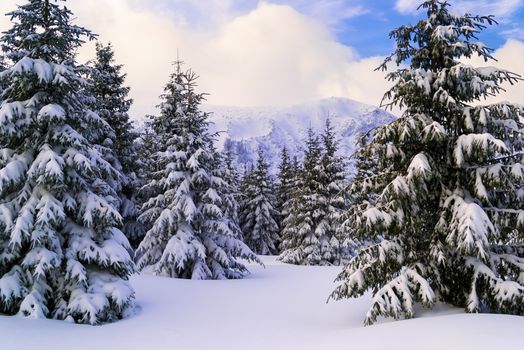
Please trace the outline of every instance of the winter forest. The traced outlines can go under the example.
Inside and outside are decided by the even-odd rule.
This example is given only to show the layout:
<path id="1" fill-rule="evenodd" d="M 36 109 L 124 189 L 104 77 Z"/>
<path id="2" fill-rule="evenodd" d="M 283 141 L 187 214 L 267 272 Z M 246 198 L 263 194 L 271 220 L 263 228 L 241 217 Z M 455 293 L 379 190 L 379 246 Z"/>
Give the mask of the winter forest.
<path id="1" fill-rule="evenodd" d="M 460 11 L 461 1 L 421 0 L 413 5 L 418 17 L 388 30 L 388 54 L 369 71 L 383 76 L 387 85 L 375 107 L 339 98 L 323 100 L 322 107 L 227 109 L 208 105 L 212 93 L 199 84 L 206 79 L 181 52 L 171 59 L 154 113 L 136 116 L 132 109 L 137 99 L 112 39 L 95 33 L 68 7 L 79 0 L 20 0 L 8 10 L 0 41 L 0 349 L 339 349 L 352 348 L 385 349 L 523 349 L 524 312 L 524 95 L 512 102 L 496 99 L 508 89 L 523 84 L 521 74 L 497 65 L 495 50 L 481 41 L 508 17 Z M 82 61 L 77 53 L 83 46 L 95 43 L 92 58 Z M 269 133 L 250 137 L 267 125 Z M 278 75 L 266 78 L 279 85 Z"/>

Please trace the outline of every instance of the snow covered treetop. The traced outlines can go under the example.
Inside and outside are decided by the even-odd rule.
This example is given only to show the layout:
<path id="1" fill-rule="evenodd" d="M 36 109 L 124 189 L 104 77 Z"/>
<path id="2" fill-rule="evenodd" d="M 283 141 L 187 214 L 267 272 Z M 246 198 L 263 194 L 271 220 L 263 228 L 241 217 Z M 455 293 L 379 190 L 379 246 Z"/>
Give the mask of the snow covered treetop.
<path id="1" fill-rule="evenodd" d="M 427 11 L 427 18 L 414 25 L 404 25 L 392 31 L 389 36 L 397 42 L 396 49 L 383 63 L 378 69 L 387 70 L 389 64 L 393 62 L 398 66 L 407 63 L 411 68 L 402 68 L 388 74 L 388 80 L 400 82 L 385 94 L 384 100 L 393 101 L 385 105 L 389 107 L 398 103 L 401 108 L 418 106 L 420 111 L 420 104 L 413 100 L 413 96 L 420 92 L 428 97 L 423 102 L 425 112 L 431 105 L 431 109 L 453 109 L 458 101 L 469 102 L 495 95 L 504 90 L 499 84 L 506 81 L 512 84 L 519 80 L 519 76 L 510 72 L 492 67 L 474 67 L 461 63 L 463 58 L 480 57 L 487 61 L 494 59 L 491 55 L 493 50 L 477 40 L 477 34 L 489 26 L 497 23 L 492 15 L 486 16 L 471 15 L 457 16 L 448 11 L 449 3 L 445 1 L 427 0 L 418 7 Z"/>
<path id="2" fill-rule="evenodd" d="M 65 61 L 70 62 L 74 60 L 76 49 L 84 43 L 83 37 L 89 40 L 97 37 L 87 29 L 71 24 L 73 13 L 66 8 L 61 6 L 57 0 L 29 0 L 27 4 L 19 6 L 16 10 L 7 14 L 14 24 L 11 29 L 5 32 L 2 41 L 2 50 L 9 59 L 16 62 L 25 56 L 42 58 L 48 62 L 61 63 Z M 49 45 L 44 43 L 54 43 Z"/>

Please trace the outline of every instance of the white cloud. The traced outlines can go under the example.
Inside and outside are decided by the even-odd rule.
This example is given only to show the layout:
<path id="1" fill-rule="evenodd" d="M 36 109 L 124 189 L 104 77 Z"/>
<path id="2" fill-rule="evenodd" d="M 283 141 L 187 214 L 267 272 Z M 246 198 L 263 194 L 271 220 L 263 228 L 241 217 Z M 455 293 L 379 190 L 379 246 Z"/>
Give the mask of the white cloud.
<path id="1" fill-rule="evenodd" d="M 485 15 L 490 14 L 500 18 L 504 18 L 511 17 L 517 9 L 518 10 L 523 4 L 523 0 L 499 0 L 495 1 L 491 0 L 465 0 L 454 3 L 454 6 L 459 13 L 469 13 Z"/>
<path id="2" fill-rule="evenodd" d="M 302 0 L 208 0 L 204 1 L 200 0 L 156 0 L 153 2 L 149 0 L 129 0 L 131 6 L 142 11 L 162 12 L 169 15 L 179 24 L 188 26 L 189 24 L 194 29 L 208 30 L 213 29 L 233 19 L 238 16 L 247 14 L 256 8 L 261 3 L 267 3 L 285 5 L 291 6 L 299 12 L 305 15 L 313 18 L 323 23 L 331 29 L 336 31 L 341 23 L 350 18 L 364 14 L 368 12 L 366 8 L 360 4 L 361 0 L 324 0 L 320 1 Z"/>
<path id="3" fill-rule="evenodd" d="M 417 12 L 417 9 L 420 4 L 420 0 L 396 0 L 395 5 L 395 9 L 399 12 L 404 14 L 415 13 Z"/>
<path id="4" fill-rule="evenodd" d="M 158 98 L 172 70 L 171 63 L 176 57 L 176 49 L 180 49 L 182 58 L 201 76 L 200 83 L 201 90 L 210 93 L 208 100 L 210 104 L 251 106 L 260 105 L 280 105 L 298 103 L 319 98 L 334 96 L 344 96 L 377 105 L 387 85 L 381 73 L 372 72 L 380 60 L 375 58 L 359 60 L 353 49 L 338 43 L 325 25 L 304 15 L 287 5 L 277 5 L 264 2 L 250 12 L 227 22 L 214 31 L 191 30 L 184 25 L 176 24 L 170 15 L 140 10 L 130 4 L 128 0 L 114 0 L 105 3 L 101 12 L 99 0 L 87 0 L 80 2 L 71 2 L 70 6 L 80 23 L 100 34 L 100 41 L 111 41 L 114 45 L 118 62 L 124 64 L 135 103 L 132 111 L 134 116 L 140 117 L 148 113 L 154 113 Z M 93 43 L 81 49 L 79 59 L 85 61 L 93 55 Z M 0 10 L 12 9 L 14 0 L 2 0 Z M 7 27 L 5 20 L 0 25 Z"/>
<path id="5" fill-rule="evenodd" d="M 468 62 L 475 66 L 493 66 L 513 72 L 518 74 L 524 78 L 524 66 L 522 63 L 522 57 L 524 57 L 524 42 L 516 40 L 508 40 L 505 44 L 494 52 L 493 56 L 497 61 L 485 62 L 480 58 L 474 58 Z M 524 80 L 514 85 L 506 84 L 502 85 L 507 91 L 495 97 L 491 97 L 485 102 L 490 103 L 494 103 L 503 101 L 507 101 L 524 105 Z"/>
<path id="6" fill-rule="evenodd" d="M 524 0 L 500 0 L 496 1 L 490 0 L 461 0 L 452 2 L 450 9 L 453 12 L 461 14 L 466 13 L 485 15 L 491 14 L 501 18 L 509 17 L 524 4 Z M 396 0 L 395 9 L 399 12 L 405 14 L 412 14 L 417 12 L 417 7 L 421 4 L 421 0 Z"/>
<path id="7" fill-rule="evenodd" d="M 336 32 L 344 21 L 368 13 L 369 11 L 366 7 L 358 3 L 354 0 L 325 0 L 321 1 L 301 0 L 271 0 L 271 2 L 286 4 L 296 9 L 300 12 L 323 23 L 331 29 Z"/>
<path id="8" fill-rule="evenodd" d="M 501 32 L 502 35 L 509 39 L 524 40 L 524 28 L 519 26 L 511 29 L 508 29 Z"/>
<path id="9" fill-rule="evenodd" d="M 149 0 L 127 0 L 132 10 L 136 10 L 140 12 L 146 12 L 161 13 L 172 18 L 177 25 L 195 30 L 212 30 L 221 25 L 238 16 L 246 13 L 255 8 L 259 0 L 157 0 L 153 1 Z"/>
<path id="10" fill-rule="evenodd" d="M 191 62 L 202 75 L 203 87 L 212 93 L 210 102 L 217 103 L 249 105 L 288 104 L 316 98 L 321 95 L 321 86 L 331 79 L 346 62 L 354 60 L 356 56 L 353 50 L 334 41 L 329 32 L 321 25 L 311 20 L 289 7 L 262 3 L 257 9 L 245 16 L 239 17 L 226 25 L 197 52 Z"/>
<path id="11" fill-rule="evenodd" d="M 155 106 L 172 69 L 171 63 L 175 60 L 178 47 L 182 57 L 200 76 L 200 90 L 210 93 L 208 100 L 210 104 L 248 106 L 293 104 L 315 99 L 333 96 L 347 97 L 377 106 L 390 84 L 384 78 L 385 73 L 373 71 L 382 61 L 382 57 L 359 58 L 354 50 L 337 42 L 332 33 L 326 25 L 303 14 L 289 6 L 263 3 L 247 13 L 226 21 L 215 30 L 194 30 L 174 21 L 170 14 L 142 10 L 130 4 L 130 0 L 113 0 L 104 2 L 101 10 L 101 0 L 83 0 L 68 3 L 79 22 L 98 33 L 103 42 L 111 41 L 115 48 L 117 62 L 124 64 L 128 77 L 127 82 L 132 88 L 132 96 L 135 102 L 131 115 L 139 118 L 146 114 L 155 113 Z M 519 63 L 524 55 L 524 44 L 516 41 L 510 41 L 495 53 L 500 65 L 524 75 Z M 509 89 L 504 99 L 516 101 L 522 100 L 524 83 Z M 85 61 L 92 57 L 94 44 L 89 44 L 80 50 L 79 60 Z M 1 0 L 0 11 L 4 13 L 14 8 L 14 3 L 20 0 Z M 8 18 L 0 17 L 0 31 L 9 27 Z"/>

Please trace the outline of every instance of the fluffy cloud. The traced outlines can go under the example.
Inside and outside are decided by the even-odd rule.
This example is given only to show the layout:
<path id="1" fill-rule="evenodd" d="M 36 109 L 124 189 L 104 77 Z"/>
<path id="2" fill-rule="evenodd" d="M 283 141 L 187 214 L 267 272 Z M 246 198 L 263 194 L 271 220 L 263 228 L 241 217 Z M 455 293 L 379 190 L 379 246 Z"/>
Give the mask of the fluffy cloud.
<path id="1" fill-rule="evenodd" d="M 522 65 L 522 57 L 524 57 L 524 42 L 516 40 L 508 40 L 504 45 L 494 52 L 493 56 L 497 61 L 484 62 L 484 60 L 480 58 L 475 58 L 467 62 L 475 66 L 493 66 L 513 72 L 518 74 L 524 78 L 524 65 Z M 497 96 L 488 98 L 487 103 L 492 103 L 504 101 L 508 101 L 524 105 L 524 81 L 522 81 L 513 85 L 507 84 L 503 85 L 503 87 L 507 91 Z"/>
<path id="2" fill-rule="evenodd" d="M 337 42 L 328 28 L 319 21 L 311 19 L 289 6 L 263 2 L 250 12 L 230 20 L 213 31 L 190 30 L 186 25 L 174 21 L 169 13 L 162 15 L 157 12 L 143 11 L 127 0 L 113 0 L 104 4 L 102 9 L 98 0 L 87 0 L 80 2 L 71 2 L 70 6 L 80 23 L 100 34 L 100 40 L 113 42 L 117 60 L 124 64 L 135 101 L 133 115 L 139 117 L 148 113 L 153 113 L 163 86 L 172 70 L 171 62 L 175 60 L 177 49 L 181 51 L 181 56 L 201 76 L 200 83 L 201 90 L 209 92 L 208 102 L 212 104 L 253 106 L 258 105 L 285 105 L 331 96 L 345 96 L 373 104 L 378 104 L 386 86 L 382 73 L 372 72 L 381 59 L 375 58 L 359 60 L 354 50 Z M 84 61 L 93 56 L 93 44 L 89 44 L 80 50 L 79 58 Z M 1 11 L 13 8 L 14 0 L 2 0 Z M 4 29 L 7 25 L 5 18 L 1 24 Z"/>
<path id="3" fill-rule="evenodd" d="M 395 9 L 399 12 L 404 14 L 409 13 L 416 13 L 417 9 L 417 8 L 420 4 L 421 3 L 417 0 L 396 0 L 395 5 Z"/>
<path id="4" fill-rule="evenodd" d="M 212 30 L 221 25 L 238 16 L 248 12 L 256 7 L 258 0 L 207 0 L 203 1 L 199 0 L 126 0 L 133 11 L 145 12 L 162 13 L 170 17 L 180 26 L 185 27 L 190 27 L 194 30 Z"/>
<path id="5" fill-rule="evenodd" d="M 384 79 L 384 73 L 374 71 L 384 58 L 380 57 L 360 58 L 354 50 L 337 42 L 327 25 L 289 6 L 263 2 L 246 13 L 219 20 L 220 24 L 213 30 L 197 30 L 188 27 L 187 23 L 175 21 L 169 11 L 145 11 L 136 0 L 83 0 L 69 3 L 79 22 L 99 34 L 102 41 L 111 41 L 115 48 L 117 62 L 124 64 L 128 77 L 127 82 L 132 88 L 132 97 L 136 100 L 131 114 L 137 118 L 153 113 L 164 85 L 173 69 L 172 64 L 179 48 L 182 57 L 200 76 L 200 90 L 210 93 L 208 100 L 209 104 L 246 106 L 267 105 L 287 105 L 330 96 L 347 97 L 377 106 L 390 84 Z M 524 75 L 524 71 L 518 64 L 524 55 L 524 44 L 517 41 L 510 41 L 495 53 L 500 65 Z M 516 101 L 524 96 L 524 83 L 510 88 L 503 98 Z M 86 61 L 94 55 L 94 44 L 90 43 L 79 51 L 79 60 Z M 14 8 L 16 0 L 1 0 L 0 11 L 5 12 Z M 9 27 L 8 19 L 0 15 L 0 31 Z"/>
<path id="6" fill-rule="evenodd" d="M 520 40 L 524 40 L 524 28 L 519 26 L 511 29 L 506 30 L 501 33 L 503 35 L 507 38 Z"/>
<path id="7" fill-rule="evenodd" d="M 262 4 L 248 15 L 239 17 L 226 25 L 204 45 L 197 49 L 191 62 L 202 75 L 203 88 L 212 93 L 210 102 L 217 103 L 249 105 L 259 105 L 295 103 L 319 97 L 323 86 L 341 72 L 338 70 L 346 63 L 355 59 L 356 55 L 353 50 L 334 41 L 329 33 L 322 25 L 307 18 L 288 6 Z"/>
<path id="8" fill-rule="evenodd" d="M 153 2 L 149 0 L 128 0 L 131 6 L 142 11 L 150 11 L 167 13 L 178 23 L 184 25 L 190 25 L 194 29 L 196 28 L 205 30 L 213 29 L 222 24 L 238 16 L 247 14 L 256 8 L 260 2 L 264 2 L 290 6 L 307 16 L 313 17 L 335 31 L 344 20 L 367 13 L 367 9 L 359 3 L 363 0 L 324 0 L 320 1 L 302 0 L 208 0 L 204 1 L 198 0 L 156 0 Z"/>
<path id="9" fill-rule="evenodd" d="M 359 0 L 325 0 L 321 1 L 301 0 L 272 0 L 271 2 L 282 4 L 286 4 L 296 9 L 307 16 L 314 18 L 329 27 L 332 31 L 336 32 L 343 22 L 355 17 L 368 13 L 369 11 L 364 5 L 359 4 Z"/>
<path id="10" fill-rule="evenodd" d="M 491 14 L 497 17 L 509 17 L 524 4 L 524 0 L 500 0 L 496 1 L 490 0 L 458 0 L 453 2 L 451 8 L 454 12 L 461 13 L 468 13 Z M 408 14 L 409 13 L 416 13 L 417 9 L 421 2 L 420 0 L 396 0 L 395 7 L 400 13 Z"/>

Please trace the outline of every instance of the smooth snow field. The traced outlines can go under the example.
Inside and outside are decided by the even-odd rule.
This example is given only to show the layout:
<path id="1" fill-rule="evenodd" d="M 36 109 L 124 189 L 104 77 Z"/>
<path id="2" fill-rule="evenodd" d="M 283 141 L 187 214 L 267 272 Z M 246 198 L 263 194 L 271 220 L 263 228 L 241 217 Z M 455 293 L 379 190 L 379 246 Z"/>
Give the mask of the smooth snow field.
<path id="1" fill-rule="evenodd" d="M 333 281 L 341 267 L 308 267 L 287 265 L 277 262 L 273 257 L 263 257 L 266 267 L 251 266 L 251 275 L 242 280 L 216 281 L 201 281 L 179 280 L 142 275 L 133 277 L 132 282 L 136 290 L 136 301 L 140 308 L 135 316 L 117 323 L 100 326 L 87 326 L 47 320 L 31 320 L 18 317 L 0 317 L 0 350 L 96 350 L 114 349 L 169 350 L 197 350 L 307 349 L 328 350 L 343 349 L 443 349 L 447 350 L 482 349 L 524 349 L 524 317 L 496 315 L 468 315 L 459 310 L 440 306 L 431 312 L 421 310 L 416 319 L 396 321 L 384 320 L 373 326 L 364 327 L 362 323 L 370 303 L 370 297 L 326 303 L 326 299 L 335 286 Z"/>

